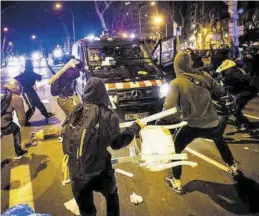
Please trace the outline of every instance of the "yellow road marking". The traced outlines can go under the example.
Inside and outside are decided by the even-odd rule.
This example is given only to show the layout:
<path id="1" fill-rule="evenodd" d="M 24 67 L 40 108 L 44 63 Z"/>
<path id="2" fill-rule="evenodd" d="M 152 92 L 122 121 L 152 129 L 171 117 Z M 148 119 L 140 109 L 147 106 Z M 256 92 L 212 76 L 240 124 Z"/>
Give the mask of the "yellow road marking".
<path id="1" fill-rule="evenodd" d="M 12 168 L 10 172 L 10 183 L 11 183 L 9 199 L 9 207 L 11 207 L 18 204 L 28 204 L 34 211 L 34 203 L 32 186 L 31 179 L 30 169 L 29 165 L 17 165 Z"/>

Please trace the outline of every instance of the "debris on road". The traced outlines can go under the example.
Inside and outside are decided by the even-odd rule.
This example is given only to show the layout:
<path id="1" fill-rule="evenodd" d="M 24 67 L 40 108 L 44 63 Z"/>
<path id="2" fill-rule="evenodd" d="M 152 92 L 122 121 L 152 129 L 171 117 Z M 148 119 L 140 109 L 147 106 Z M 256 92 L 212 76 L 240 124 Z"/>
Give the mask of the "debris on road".
<path id="1" fill-rule="evenodd" d="M 59 136 L 59 128 L 54 126 L 47 126 L 45 127 L 39 131 L 35 133 L 31 133 L 31 137 L 32 141 L 39 140 L 43 140 L 48 139 L 55 138 Z"/>
<path id="2" fill-rule="evenodd" d="M 140 196 L 134 193 L 133 192 L 130 196 L 131 203 L 134 203 L 136 205 L 143 202 L 143 198 Z"/>
<path id="3" fill-rule="evenodd" d="M 249 151 L 255 152 L 259 152 L 259 150 L 253 149 L 249 149 L 248 147 L 244 147 L 244 150 Z"/>
<path id="4" fill-rule="evenodd" d="M 74 214 L 79 216 L 80 214 L 78 206 L 75 199 L 73 197 L 72 199 L 64 203 L 65 208 L 72 212 Z"/>
<path id="5" fill-rule="evenodd" d="M 131 173 L 120 169 L 115 169 L 115 172 L 125 175 L 129 177 L 133 177 L 135 175 Z"/>

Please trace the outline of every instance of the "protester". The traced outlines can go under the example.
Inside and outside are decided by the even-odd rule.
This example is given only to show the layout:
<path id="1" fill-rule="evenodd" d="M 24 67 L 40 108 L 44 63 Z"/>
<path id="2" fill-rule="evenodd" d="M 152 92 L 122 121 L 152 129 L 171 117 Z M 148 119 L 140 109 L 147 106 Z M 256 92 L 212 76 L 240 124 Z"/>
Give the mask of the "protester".
<path id="1" fill-rule="evenodd" d="M 247 73 L 243 70 L 237 66 L 235 62 L 230 60 L 226 60 L 222 62 L 222 64 L 218 67 L 217 72 L 221 75 L 225 88 L 227 88 L 229 92 L 236 96 L 236 111 L 234 114 L 236 127 L 239 129 L 247 129 L 251 127 L 251 126 L 248 119 L 243 115 L 242 111 L 246 105 L 249 101 L 256 97 L 257 89 L 253 86 L 251 84 L 251 79 Z"/>
<path id="2" fill-rule="evenodd" d="M 225 142 L 221 133 L 217 131 L 219 120 L 216 110 L 211 98 L 213 96 L 218 97 L 225 94 L 224 89 L 214 81 L 208 73 L 195 71 L 192 67 L 191 57 L 189 53 L 185 51 L 182 51 L 177 54 L 174 61 L 174 69 L 176 73 L 176 78 L 171 82 L 169 91 L 164 104 L 164 109 L 166 110 L 176 106 L 182 116 L 182 120 L 187 121 L 188 125 L 177 130 L 174 136 L 175 149 L 176 153 L 181 153 L 186 147 L 190 143 L 197 138 L 207 138 L 213 140 L 222 158 L 228 166 L 230 174 L 235 177 L 239 175 L 240 172 L 235 163 L 231 151 Z M 166 177 L 166 180 L 175 192 L 179 193 L 183 192 L 180 179 L 182 171 L 181 165 L 177 167 L 172 168 L 172 177 Z"/>
<path id="3" fill-rule="evenodd" d="M 90 78 L 86 84 L 83 96 L 83 103 L 78 106 L 69 116 L 63 125 L 63 150 L 66 158 L 68 155 L 68 164 L 72 186 L 73 195 L 77 202 L 81 215 L 84 216 L 96 215 L 96 210 L 93 199 L 93 191 L 101 192 L 106 197 L 107 213 L 108 216 L 116 216 L 120 214 L 119 207 L 119 200 L 114 172 L 111 162 L 111 154 L 106 150 L 109 146 L 113 149 L 119 149 L 127 146 L 144 125 L 138 121 L 133 123 L 131 127 L 127 128 L 122 132 L 120 132 L 119 124 L 119 120 L 115 113 L 108 108 L 109 102 L 108 94 L 103 81 L 98 78 Z"/>
<path id="4" fill-rule="evenodd" d="M 32 61 L 30 60 L 26 60 L 24 73 L 21 74 L 14 78 L 22 85 L 23 89 L 23 96 L 25 100 L 25 101 L 29 108 L 26 113 L 25 127 L 26 126 L 30 126 L 30 122 L 29 121 L 33 115 L 35 111 L 35 107 L 37 107 L 41 113 L 46 119 L 47 120 L 51 117 L 55 115 L 51 112 L 47 112 L 47 110 L 42 102 L 39 97 L 34 88 L 35 87 L 35 83 L 36 81 L 40 81 L 42 78 L 42 76 L 34 72 L 33 73 L 33 68 Z"/>
<path id="5" fill-rule="evenodd" d="M 52 95 L 57 97 L 57 101 L 60 107 L 68 117 L 69 113 L 73 111 L 76 106 L 80 103 L 80 101 L 76 88 L 77 83 L 76 80 L 80 75 L 80 71 L 83 67 L 83 63 L 81 62 L 74 68 L 71 67 L 64 72 L 52 85 L 51 87 L 53 91 L 51 92 L 56 95 Z M 55 74 L 54 70 L 48 65 L 48 67 L 53 74 Z M 72 56 L 71 57 L 67 59 L 67 63 L 70 59 L 75 58 Z"/>
<path id="6" fill-rule="evenodd" d="M 8 84 L 4 85 L 3 90 L 7 93 L 3 93 L 6 95 L 2 95 L 1 96 L 5 97 L 6 103 L 6 110 L 2 113 L 1 111 L 1 139 L 3 135 L 4 136 L 8 135 L 13 134 L 14 141 L 15 155 L 15 159 L 19 159 L 28 152 L 27 151 L 27 150 L 22 149 L 21 144 L 21 135 L 20 128 L 17 124 L 13 122 L 13 112 L 15 111 L 18 117 L 19 122 L 20 126 L 24 126 L 25 122 L 25 114 L 23 100 L 20 96 L 21 92 L 21 87 L 19 83 L 15 80 L 11 80 Z M 1 105 L 3 106 L 2 101 L 1 99 Z M 10 95 L 8 96 L 7 95 L 8 93 Z M 8 100 L 7 96 L 8 97 L 10 97 Z M 2 107 L 1 107 L 2 110 L 4 108 Z"/>

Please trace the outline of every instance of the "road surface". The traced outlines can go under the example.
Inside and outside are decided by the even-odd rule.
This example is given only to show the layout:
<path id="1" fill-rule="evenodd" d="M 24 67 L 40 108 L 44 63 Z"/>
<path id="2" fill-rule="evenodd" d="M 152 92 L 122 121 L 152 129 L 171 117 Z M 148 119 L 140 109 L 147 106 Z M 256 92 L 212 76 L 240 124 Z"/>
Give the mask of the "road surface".
<path id="1" fill-rule="evenodd" d="M 190 144 L 187 152 L 190 160 L 198 163 L 198 168 L 183 167 L 182 180 L 186 194 L 181 196 L 176 194 L 165 184 L 164 178 L 170 171 L 150 172 L 132 163 L 117 164 L 113 166 L 134 174 L 133 178 L 116 173 L 120 202 L 121 216 L 158 216 L 177 215 L 181 216 L 230 215 L 259 215 L 259 209 L 253 209 L 243 200 L 246 194 L 259 198 L 259 140 L 247 137 L 241 133 L 235 133 L 235 127 L 228 125 L 226 135 L 232 139 L 228 144 L 240 168 L 253 184 L 254 188 L 250 190 L 251 183 L 245 185 L 245 193 L 240 193 L 239 185 L 224 171 L 225 166 L 213 143 L 208 140 L 198 139 Z M 61 167 L 63 154 L 61 144 L 56 139 L 39 142 L 38 146 L 32 147 L 28 149 L 29 154 L 18 162 L 13 160 L 14 152 L 12 136 L 2 137 L 1 150 L 1 212 L 5 211 L 10 206 L 20 203 L 28 203 L 38 213 L 47 213 L 54 216 L 68 216 L 73 214 L 64 207 L 64 203 L 72 198 L 70 184 L 62 185 L 63 176 Z M 48 110 L 57 115 L 50 120 L 52 124 L 59 127 L 64 119 L 64 114 L 57 104 L 55 98 L 50 96 L 49 87 L 41 89 L 39 93 Z M 38 109 L 32 119 L 32 128 L 23 128 L 23 144 L 29 141 L 30 133 L 37 131 L 44 127 L 45 122 Z M 246 108 L 245 112 L 253 123 L 259 125 L 259 98 L 250 102 Z M 95 193 L 95 202 L 99 216 L 106 215 L 105 200 L 99 193 Z M 1 69 L 2 84 L 15 75 L 19 73 L 19 70 Z M 134 192 L 144 198 L 143 204 L 135 205 L 130 202 L 130 196 Z M 128 155 L 128 148 L 118 151 L 112 151 L 113 157 Z M 36 71 L 44 75 L 45 81 L 51 75 L 47 69 Z"/>

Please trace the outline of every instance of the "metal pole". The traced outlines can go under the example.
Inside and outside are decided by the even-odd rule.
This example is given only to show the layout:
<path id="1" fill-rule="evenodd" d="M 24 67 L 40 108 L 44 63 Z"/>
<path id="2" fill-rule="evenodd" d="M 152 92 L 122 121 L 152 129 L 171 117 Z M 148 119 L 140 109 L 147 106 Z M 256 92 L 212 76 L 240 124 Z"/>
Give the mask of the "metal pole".
<path id="1" fill-rule="evenodd" d="M 70 11 L 72 17 L 72 21 L 73 35 L 73 41 L 75 44 L 75 28 L 74 19 L 74 15 L 72 11 L 72 10 L 67 7 L 65 8 Z"/>
<path id="2" fill-rule="evenodd" d="M 166 23 L 166 38 L 168 35 L 168 25 Z"/>
<path id="3" fill-rule="evenodd" d="M 141 17 L 140 19 L 141 10 L 147 5 L 143 5 L 140 9 L 139 12 L 138 16 L 139 14 L 139 36 L 141 39 L 142 34 L 141 23 Z"/>

